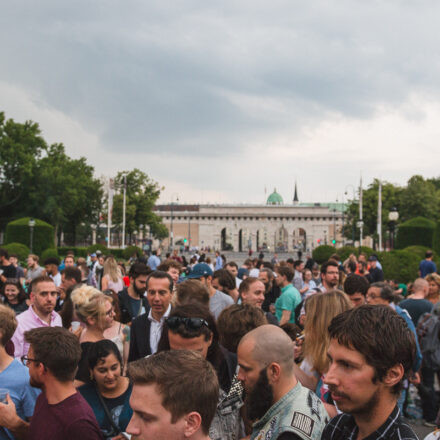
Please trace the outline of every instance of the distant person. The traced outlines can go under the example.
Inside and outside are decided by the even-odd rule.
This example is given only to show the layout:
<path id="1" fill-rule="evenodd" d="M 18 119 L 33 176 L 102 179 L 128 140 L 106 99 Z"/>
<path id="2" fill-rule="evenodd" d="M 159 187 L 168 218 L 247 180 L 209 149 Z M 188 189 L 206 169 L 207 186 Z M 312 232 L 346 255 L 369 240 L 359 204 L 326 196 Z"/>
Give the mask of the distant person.
<path id="1" fill-rule="evenodd" d="M 160 258 L 158 256 L 157 250 L 153 250 L 151 255 L 148 259 L 147 262 L 147 266 L 153 271 L 155 271 L 160 264 L 161 262 Z"/>
<path id="2" fill-rule="evenodd" d="M 286 266 L 280 266 L 276 271 L 275 283 L 281 288 L 281 294 L 277 299 L 275 303 L 275 314 L 280 326 L 286 323 L 296 323 L 295 315 L 295 311 L 301 302 L 301 296 L 299 292 L 292 284 L 293 277 L 294 275 L 293 270 Z"/>
<path id="3" fill-rule="evenodd" d="M 17 272 L 15 267 L 9 260 L 9 255 L 7 250 L 2 248 L 0 248 L 0 288 L 3 286 L 4 282 L 8 279 L 17 278 Z"/>
<path id="4" fill-rule="evenodd" d="M 103 270 L 103 276 L 101 280 L 101 284 L 102 290 L 111 290 L 117 293 L 123 289 L 124 285 L 122 274 L 120 269 L 116 261 L 113 256 L 108 256 L 104 263 Z"/>
<path id="5" fill-rule="evenodd" d="M 128 370 L 129 376 L 133 384 L 133 390 L 130 400 L 130 405 L 133 410 L 133 416 L 127 428 L 127 433 L 139 440 L 161 439 L 172 440 L 209 440 L 208 432 L 216 411 L 219 394 L 219 385 L 215 371 L 211 364 L 197 353 L 185 350 L 165 351 L 130 364 Z"/>
<path id="6" fill-rule="evenodd" d="M 216 250 L 215 257 L 216 255 L 215 262 L 215 270 L 218 270 L 223 268 L 223 260 L 219 252 L 217 251 Z"/>
<path id="7" fill-rule="evenodd" d="M 384 280 L 384 274 L 382 269 L 378 267 L 378 260 L 376 256 L 372 255 L 368 258 L 368 261 L 370 265 L 369 272 L 367 276 L 368 281 L 369 280 L 370 284 L 377 282 L 385 281 Z"/>
<path id="8" fill-rule="evenodd" d="M 435 263 L 433 261 L 433 253 L 431 250 L 427 250 L 425 254 L 425 259 L 420 262 L 419 267 L 419 277 L 424 278 L 429 274 L 437 272 L 437 268 Z"/>
<path id="9" fill-rule="evenodd" d="M 26 281 L 25 281 L 28 286 L 32 280 L 40 276 L 44 273 L 44 269 L 38 264 L 39 260 L 38 256 L 34 254 L 29 254 L 27 261 Z"/>
<path id="10" fill-rule="evenodd" d="M 54 282 L 56 287 L 60 286 L 62 281 L 61 279 L 61 275 L 58 268 L 59 264 L 59 259 L 55 257 L 48 257 L 44 262 L 45 269 L 47 274 L 51 277 Z"/>
<path id="11" fill-rule="evenodd" d="M 15 267 L 16 271 L 16 278 L 22 283 L 24 282 L 25 278 L 24 270 L 19 263 L 18 255 L 16 254 L 11 254 L 9 258 L 10 263 Z"/>
<path id="12" fill-rule="evenodd" d="M 18 280 L 14 279 L 8 279 L 4 284 L 1 292 L 4 298 L 4 303 L 14 310 L 15 314 L 18 315 L 28 309 L 28 305 L 26 301 L 26 295 L 24 290 L 22 286 Z"/>
<path id="13" fill-rule="evenodd" d="M 366 303 L 366 296 L 369 286 L 368 280 L 364 277 L 351 272 L 347 277 L 344 282 L 343 290 L 349 297 L 354 307 L 358 307 Z"/>
<path id="14" fill-rule="evenodd" d="M 429 284 L 425 279 L 419 278 L 414 281 L 413 286 L 413 293 L 406 298 L 405 300 L 401 301 L 399 305 L 402 309 L 406 309 L 411 317 L 414 324 L 416 328 L 420 317 L 425 313 L 430 313 L 433 307 L 432 303 L 426 299 L 429 289 Z"/>

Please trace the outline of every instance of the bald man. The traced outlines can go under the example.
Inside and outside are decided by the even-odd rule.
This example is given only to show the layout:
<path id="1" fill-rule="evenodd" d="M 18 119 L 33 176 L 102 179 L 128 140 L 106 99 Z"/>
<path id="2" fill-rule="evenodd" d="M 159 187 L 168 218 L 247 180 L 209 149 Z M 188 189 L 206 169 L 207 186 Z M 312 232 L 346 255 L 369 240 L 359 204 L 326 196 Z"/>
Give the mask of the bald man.
<path id="1" fill-rule="evenodd" d="M 322 403 L 315 393 L 303 387 L 297 380 L 293 372 L 293 343 L 284 331 L 275 325 L 263 325 L 246 334 L 241 340 L 237 351 L 239 368 L 238 379 L 243 383 L 246 393 L 245 405 L 248 418 L 254 422 L 251 439 L 279 440 L 320 439 L 322 431 L 329 419 L 328 415 Z"/>

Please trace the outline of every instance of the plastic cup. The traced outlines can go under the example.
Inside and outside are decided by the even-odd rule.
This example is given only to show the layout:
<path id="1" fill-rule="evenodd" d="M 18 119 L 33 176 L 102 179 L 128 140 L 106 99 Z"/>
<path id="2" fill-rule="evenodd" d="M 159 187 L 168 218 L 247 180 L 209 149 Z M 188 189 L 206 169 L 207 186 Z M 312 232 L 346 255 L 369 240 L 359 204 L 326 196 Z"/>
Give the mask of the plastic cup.
<path id="1" fill-rule="evenodd" d="M 72 321 L 71 326 L 72 332 L 74 332 L 79 329 L 80 325 L 80 322 L 76 321 Z"/>
<path id="2" fill-rule="evenodd" d="M 6 404 L 7 404 L 7 395 L 9 392 L 9 390 L 8 389 L 0 388 L 0 402 Z"/>

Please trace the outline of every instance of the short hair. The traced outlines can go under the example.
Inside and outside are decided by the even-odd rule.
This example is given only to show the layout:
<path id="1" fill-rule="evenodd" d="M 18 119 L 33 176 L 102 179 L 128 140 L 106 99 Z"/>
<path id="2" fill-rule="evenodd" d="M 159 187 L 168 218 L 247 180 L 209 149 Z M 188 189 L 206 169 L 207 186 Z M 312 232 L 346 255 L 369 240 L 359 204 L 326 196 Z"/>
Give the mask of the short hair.
<path id="1" fill-rule="evenodd" d="M 300 266 L 303 262 L 302 260 L 296 260 L 294 263 L 294 267 L 295 269 Z"/>
<path id="2" fill-rule="evenodd" d="M 226 268 L 226 266 L 235 267 L 238 271 L 238 266 L 236 262 L 232 261 L 228 262 L 227 262 L 225 266 Z"/>
<path id="3" fill-rule="evenodd" d="M 403 381 L 407 376 L 414 362 L 416 345 L 414 336 L 403 318 L 398 315 L 391 307 L 383 305 L 363 305 L 359 307 L 345 311 L 333 318 L 328 329 L 331 339 L 336 339 L 338 343 L 352 350 L 356 350 L 364 356 L 368 365 L 372 366 L 375 372 L 373 382 L 383 379 L 390 368 L 398 364 L 402 364 L 404 371 L 404 378 L 392 388 L 392 392 L 397 396 L 400 392 Z"/>
<path id="4" fill-rule="evenodd" d="M 104 339 L 99 341 L 92 344 L 88 352 L 88 363 L 89 369 L 93 369 L 99 362 L 101 360 L 112 354 L 114 355 L 121 366 L 121 370 L 123 363 L 121 354 L 116 344 L 112 340 Z"/>
<path id="5" fill-rule="evenodd" d="M 25 332 L 24 335 L 26 342 L 30 343 L 33 350 L 35 359 L 43 364 L 59 382 L 68 382 L 74 379 L 79 361 L 81 357 L 81 349 L 79 341 L 77 337 L 66 329 L 62 327 L 40 327 Z"/>
<path id="6" fill-rule="evenodd" d="M 301 328 L 296 324 L 295 324 L 287 322 L 280 326 L 280 328 L 292 339 L 290 340 L 295 341 L 301 333 Z"/>
<path id="7" fill-rule="evenodd" d="M 168 259 L 161 263 L 157 268 L 157 270 L 161 271 L 166 272 L 171 268 L 174 268 L 180 271 L 182 270 L 182 265 L 177 261 L 173 259 Z"/>
<path id="8" fill-rule="evenodd" d="M 433 257 L 433 251 L 431 250 L 427 250 L 425 254 L 425 258 L 429 258 Z"/>
<path id="9" fill-rule="evenodd" d="M 260 270 L 260 275 L 263 271 L 264 272 L 268 274 L 268 277 L 271 281 L 274 277 L 274 273 L 272 269 L 268 267 L 265 267 Z"/>
<path id="10" fill-rule="evenodd" d="M 196 302 L 200 303 L 206 306 L 210 305 L 209 304 L 210 298 L 210 294 L 206 286 L 201 283 L 197 280 L 193 280 L 189 279 L 177 285 L 176 290 L 176 303 L 180 305 Z"/>
<path id="11" fill-rule="evenodd" d="M 216 412 L 219 394 L 219 384 L 216 373 L 212 365 L 199 354 L 189 350 L 174 350 L 161 352 L 143 359 L 130 363 L 128 367 L 128 374 L 134 386 L 155 384 L 162 398 L 162 406 L 171 413 L 171 423 L 175 423 L 186 414 L 195 411 L 199 413 L 202 419 L 201 426 L 204 434 L 208 434 L 210 426 Z"/>
<path id="12" fill-rule="evenodd" d="M 391 287 L 387 284 L 383 282 L 376 282 L 371 284 L 369 287 L 372 288 L 378 288 L 380 292 L 380 297 L 384 300 L 390 303 L 394 301 L 395 298 L 394 293 Z"/>
<path id="13" fill-rule="evenodd" d="M 142 275 L 148 275 L 152 272 L 151 271 L 144 263 L 136 263 L 132 264 L 129 270 L 129 277 L 135 279 Z"/>
<path id="14" fill-rule="evenodd" d="M 44 262 L 44 266 L 49 265 L 54 265 L 59 266 L 60 264 L 60 262 L 58 258 L 56 257 L 47 257 Z"/>
<path id="15" fill-rule="evenodd" d="M 349 260 L 347 264 L 347 266 L 351 273 L 355 273 L 357 268 L 357 265 L 355 261 L 351 260 Z"/>
<path id="16" fill-rule="evenodd" d="M 75 267 L 68 266 L 61 272 L 63 273 L 66 280 L 75 280 L 76 284 L 82 283 L 81 282 L 81 278 L 82 278 L 81 274 L 81 270 L 79 268 Z"/>
<path id="17" fill-rule="evenodd" d="M 3 248 L 0 248 L 0 258 L 3 257 L 7 259 L 9 259 L 9 254 L 7 250 Z"/>
<path id="18" fill-rule="evenodd" d="M 287 266 L 279 266 L 277 269 L 278 274 L 282 276 L 285 276 L 288 282 L 290 282 L 293 280 L 294 274 L 293 270 L 291 269 Z"/>
<path id="19" fill-rule="evenodd" d="M 348 275 L 344 282 L 344 292 L 348 295 L 352 295 L 356 293 L 360 293 L 365 297 L 369 287 L 369 281 L 364 277 L 353 273 Z"/>
<path id="20" fill-rule="evenodd" d="M 219 269 L 214 272 L 212 278 L 214 279 L 218 279 L 220 285 L 228 290 L 234 290 L 236 287 L 236 281 L 234 276 L 226 269 Z"/>
<path id="21" fill-rule="evenodd" d="M 329 260 L 323 263 L 321 267 L 321 272 L 322 274 L 326 274 L 327 272 L 327 268 L 330 266 L 337 267 L 339 271 L 339 265 L 337 261 L 332 259 L 329 259 Z"/>
<path id="22" fill-rule="evenodd" d="M 248 277 L 240 283 L 238 290 L 241 295 L 244 291 L 245 292 L 249 291 L 251 285 L 256 282 L 260 281 L 261 282 L 258 278 L 254 277 Z"/>
<path id="23" fill-rule="evenodd" d="M 39 259 L 39 257 L 37 255 L 33 254 L 29 254 L 28 257 L 29 259 L 29 257 L 33 259 L 34 261 L 38 263 Z"/>
<path id="24" fill-rule="evenodd" d="M 228 307 L 221 312 L 217 320 L 217 326 L 221 345 L 231 352 L 236 353 L 240 341 L 245 334 L 257 327 L 267 324 L 267 320 L 264 313 L 260 308 L 251 305 L 235 304 Z"/>
<path id="25" fill-rule="evenodd" d="M 288 258 L 286 261 L 286 263 L 294 265 L 295 262 L 293 258 Z"/>
<path id="26" fill-rule="evenodd" d="M 29 292 L 35 293 L 36 286 L 41 283 L 46 282 L 50 282 L 54 283 L 54 281 L 50 276 L 46 275 L 42 275 L 38 277 L 37 277 L 31 281 L 29 288 Z"/>
<path id="27" fill-rule="evenodd" d="M 171 293 L 173 290 L 173 280 L 170 275 L 166 272 L 160 271 L 161 270 L 156 270 L 148 275 L 146 282 L 146 286 L 148 290 L 149 281 L 151 278 L 158 279 L 167 279 L 169 282 L 169 289 Z"/>
<path id="28" fill-rule="evenodd" d="M 15 331 L 18 324 L 16 318 L 14 310 L 7 306 L 0 303 L 0 342 L 3 347 L 5 346 L 7 342 L 11 339 Z"/>
<path id="29" fill-rule="evenodd" d="M 64 259 L 64 263 L 65 262 L 67 258 L 71 258 L 74 262 L 75 261 L 74 254 L 72 253 L 67 253 L 67 254 Z"/>

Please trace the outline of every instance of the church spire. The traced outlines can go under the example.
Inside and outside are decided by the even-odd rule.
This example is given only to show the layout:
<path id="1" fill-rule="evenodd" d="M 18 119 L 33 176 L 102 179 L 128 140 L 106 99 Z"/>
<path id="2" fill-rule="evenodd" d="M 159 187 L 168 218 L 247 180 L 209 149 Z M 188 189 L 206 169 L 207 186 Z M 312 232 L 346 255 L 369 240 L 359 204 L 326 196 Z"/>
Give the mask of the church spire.
<path id="1" fill-rule="evenodd" d="M 297 204 L 299 201 L 297 191 L 297 182 L 295 181 L 294 195 L 293 202 L 295 204 Z"/>

